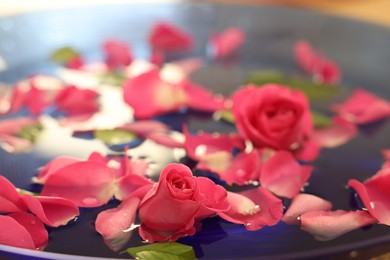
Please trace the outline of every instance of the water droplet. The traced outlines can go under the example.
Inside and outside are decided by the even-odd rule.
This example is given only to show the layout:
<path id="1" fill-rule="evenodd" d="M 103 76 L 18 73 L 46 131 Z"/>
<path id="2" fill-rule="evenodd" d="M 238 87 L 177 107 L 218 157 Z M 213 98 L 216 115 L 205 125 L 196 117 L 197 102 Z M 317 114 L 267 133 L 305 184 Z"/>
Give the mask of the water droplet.
<path id="1" fill-rule="evenodd" d="M 250 223 L 246 223 L 246 226 L 250 226 L 252 224 Z"/>
<path id="2" fill-rule="evenodd" d="M 253 181 L 252 185 L 257 186 L 259 186 L 261 184 L 257 181 Z"/>
<path id="3" fill-rule="evenodd" d="M 87 205 L 85 206 L 90 206 L 97 203 L 98 200 L 96 198 L 92 197 L 87 197 L 81 200 L 82 204 Z"/>
<path id="4" fill-rule="evenodd" d="M 36 223 L 36 221 L 35 220 L 31 220 L 30 223 L 31 225 L 35 225 Z"/>
<path id="5" fill-rule="evenodd" d="M 242 177 L 246 175 L 246 171 L 242 169 L 238 169 L 237 172 L 236 171 L 238 177 Z"/>
<path id="6" fill-rule="evenodd" d="M 370 206 L 374 209 L 375 207 L 375 203 L 374 202 L 370 202 Z"/>

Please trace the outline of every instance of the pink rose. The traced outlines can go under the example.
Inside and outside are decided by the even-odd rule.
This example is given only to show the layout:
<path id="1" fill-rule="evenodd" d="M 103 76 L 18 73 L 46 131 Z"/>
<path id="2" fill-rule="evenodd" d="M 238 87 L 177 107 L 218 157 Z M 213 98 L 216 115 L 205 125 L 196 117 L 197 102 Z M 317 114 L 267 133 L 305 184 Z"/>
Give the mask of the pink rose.
<path id="1" fill-rule="evenodd" d="M 290 150 L 299 148 L 312 130 L 312 123 L 307 98 L 299 91 L 290 90 L 288 87 L 274 84 L 268 84 L 261 87 L 250 85 L 235 92 L 233 96 L 233 112 L 239 133 L 246 139 L 250 140 L 255 147 L 270 147 L 276 149 Z"/>
<path id="2" fill-rule="evenodd" d="M 145 196 L 139 206 L 139 216 L 141 223 L 139 231 L 142 238 L 149 242 L 169 240 L 174 241 L 179 238 L 188 235 L 193 235 L 196 231 L 195 224 L 198 219 L 206 217 L 216 213 L 228 210 L 227 193 L 221 186 L 215 185 L 210 179 L 199 177 L 194 177 L 190 169 L 186 166 L 182 164 L 169 164 L 162 172 L 158 184 L 153 187 Z"/>

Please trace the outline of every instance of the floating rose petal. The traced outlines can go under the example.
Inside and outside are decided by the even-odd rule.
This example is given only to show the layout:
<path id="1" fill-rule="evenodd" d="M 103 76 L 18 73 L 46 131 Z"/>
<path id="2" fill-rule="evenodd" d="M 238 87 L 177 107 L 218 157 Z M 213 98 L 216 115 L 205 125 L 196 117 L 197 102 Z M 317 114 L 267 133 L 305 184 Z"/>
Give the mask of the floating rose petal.
<path id="1" fill-rule="evenodd" d="M 18 133 L 21 129 L 26 127 L 30 125 L 37 124 L 38 122 L 36 119 L 24 117 L 19 117 L 17 118 L 13 118 L 5 120 L 0 121 L 0 133 L 5 134 L 14 135 Z"/>
<path id="2" fill-rule="evenodd" d="M 322 128 L 318 128 L 314 130 L 311 138 L 321 147 L 330 148 L 334 148 L 342 145 L 354 138 L 357 134 L 357 129 L 355 125 L 351 123 L 340 117 L 335 117 L 331 126 Z"/>
<path id="3" fill-rule="evenodd" d="M 212 56 L 217 59 L 220 59 L 230 55 L 236 51 L 244 42 L 245 40 L 245 33 L 240 28 L 232 27 L 231 27 L 222 32 L 211 37 L 210 41 L 210 45 L 212 52 Z"/>
<path id="4" fill-rule="evenodd" d="M 332 109 L 337 112 L 341 117 L 350 122 L 356 124 L 365 124 L 374 122 L 379 120 L 384 119 L 390 116 L 390 103 L 386 100 L 382 99 L 375 95 L 365 90 L 361 89 L 355 89 L 349 98 L 344 102 L 340 104 L 336 104 L 332 106 Z"/>
<path id="5" fill-rule="evenodd" d="M 84 162 L 77 162 L 66 166 L 60 169 L 48 177 L 42 190 L 41 195 L 46 196 L 56 196 L 66 198 L 74 202 L 78 207 L 96 207 L 107 203 L 113 197 L 114 183 L 114 174 L 112 170 L 105 165 L 95 162 L 88 161 Z"/>
<path id="6" fill-rule="evenodd" d="M 188 99 L 187 106 L 195 110 L 214 112 L 218 110 L 222 110 L 227 108 L 229 101 L 228 103 L 227 99 L 220 95 L 215 95 L 203 87 L 192 84 L 185 84 L 185 91 L 188 97 L 192 97 Z"/>
<path id="7" fill-rule="evenodd" d="M 48 163 L 41 169 L 36 177 L 32 179 L 34 183 L 38 183 L 42 184 L 45 183 L 48 177 L 60 169 L 66 166 L 80 161 L 80 159 L 72 158 L 73 157 L 59 156 L 61 157 L 57 157 Z"/>
<path id="8" fill-rule="evenodd" d="M 27 229 L 13 218 L 9 216 L 4 215 L 0 215 L 0 244 L 5 245 L 23 248 L 35 250 L 36 248 L 34 241 L 31 235 Z"/>
<path id="9" fill-rule="evenodd" d="M 228 192 L 228 200 L 230 204 L 230 209 L 226 212 L 221 212 L 217 214 L 224 219 L 233 223 L 242 224 L 249 230 L 256 230 L 266 226 L 272 226 L 278 223 L 283 214 L 283 205 L 281 200 L 276 197 L 270 192 L 261 187 L 238 193 Z"/>
<path id="10" fill-rule="evenodd" d="M 284 151 L 279 151 L 275 155 L 265 162 L 262 168 L 259 180 L 261 185 L 279 196 L 282 196 L 288 198 L 292 198 L 298 194 L 305 184 L 309 178 L 313 169 L 313 166 L 301 165 L 299 164 L 291 153 Z"/>
<path id="11" fill-rule="evenodd" d="M 51 227 L 58 227 L 66 224 L 80 214 L 77 206 L 70 200 L 58 197 L 31 196 L 26 194 L 21 196 L 23 200 L 26 204 L 30 212 L 36 215 L 42 222 Z"/>
<path id="12" fill-rule="evenodd" d="M 24 86 L 18 86 L 18 85 L 13 88 L 11 99 L 11 104 L 9 112 L 13 113 L 18 111 L 24 107 L 27 107 L 28 110 L 32 115 L 37 116 L 42 113 L 45 108 L 47 107 L 48 103 L 45 98 L 44 90 L 39 89 L 33 86 L 28 89 Z"/>
<path id="13" fill-rule="evenodd" d="M 336 83 L 340 80 L 341 74 L 340 70 L 336 64 L 332 61 L 323 56 L 322 54 L 314 49 L 309 42 L 301 40 L 297 42 L 294 47 L 294 55 L 296 60 L 303 70 L 308 73 L 313 75 L 314 79 L 322 83 Z"/>
<path id="14" fill-rule="evenodd" d="M 151 120 L 141 120 L 139 121 L 135 121 L 124 125 L 118 128 L 119 129 L 129 130 L 129 131 L 133 132 L 142 137 L 146 137 L 149 133 L 157 131 L 165 131 L 170 130 L 168 126 L 160 122 Z"/>
<path id="15" fill-rule="evenodd" d="M 261 152 L 257 148 L 248 153 L 242 152 L 237 155 L 234 158 L 231 153 L 228 153 L 224 151 L 217 152 L 204 156 L 196 166 L 198 169 L 209 170 L 218 174 L 222 180 L 226 181 L 228 185 L 234 184 L 243 185 L 248 183 L 252 181 L 256 181 L 258 180 L 262 164 L 262 159 Z"/>
<path id="16" fill-rule="evenodd" d="M 123 177 L 117 180 L 117 187 L 115 191 L 115 196 L 118 200 L 122 200 L 127 197 L 129 196 L 135 191 L 141 187 L 145 186 L 149 186 L 151 188 L 154 183 L 146 178 L 139 175 L 133 174 L 131 174 Z"/>
<path id="17" fill-rule="evenodd" d="M 179 28 L 167 22 L 158 22 L 152 27 L 149 37 L 149 43 L 153 50 L 168 51 L 168 52 L 179 51 L 187 51 L 191 49 L 193 45 L 193 38 L 188 34 L 183 31 Z"/>
<path id="18" fill-rule="evenodd" d="M 197 219 L 201 219 L 212 216 L 219 212 L 223 212 L 227 211 L 230 207 L 229 201 L 227 199 L 227 191 L 221 186 L 216 184 L 208 178 L 203 177 L 199 177 L 196 179 L 200 189 L 200 193 L 201 193 L 206 197 L 203 201 L 200 209 L 196 217 Z"/>
<path id="19" fill-rule="evenodd" d="M 197 135 L 193 135 L 189 133 L 187 127 L 183 127 L 183 133 L 185 136 L 185 145 L 188 156 L 195 160 L 199 160 L 203 157 L 207 155 L 212 154 L 216 152 L 223 151 L 231 153 L 236 148 L 244 149 L 245 146 L 243 141 L 240 137 L 236 135 L 220 134 L 198 133 Z"/>
<path id="20" fill-rule="evenodd" d="M 103 44 L 103 49 L 105 53 L 106 57 L 106 63 L 109 68 L 113 69 L 126 66 L 130 64 L 132 60 L 132 54 L 129 47 L 127 43 L 124 42 L 119 40 L 112 39 L 110 40 L 106 40 Z"/>
<path id="21" fill-rule="evenodd" d="M 66 112 L 68 116 L 74 116 L 91 115 L 99 110 L 99 106 L 97 102 L 98 93 L 92 90 L 86 89 L 80 89 L 74 86 L 70 86 L 65 88 L 58 93 L 55 98 L 55 102 L 58 110 L 61 111 Z"/>
<path id="22" fill-rule="evenodd" d="M 40 220 L 39 218 L 35 217 L 35 216 L 25 212 L 17 212 L 19 213 L 14 213 L 7 215 L 15 220 L 27 230 L 31 236 L 32 239 L 34 243 L 34 249 L 41 250 L 45 248 L 48 243 L 48 233 L 44 225 Z M 6 231 L 9 228 L 5 228 Z"/>
<path id="23" fill-rule="evenodd" d="M 166 146 L 172 148 L 184 148 L 185 146 L 183 139 L 181 134 L 177 132 L 176 133 L 172 132 L 153 132 L 149 134 L 146 137 L 158 144 Z"/>
<path id="24" fill-rule="evenodd" d="M 299 194 L 294 197 L 289 207 L 283 217 L 282 220 L 288 224 L 300 224 L 299 218 L 302 214 L 313 211 L 329 211 L 332 207 L 332 203 L 321 198 L 310 194 Z"/>
<path id="25" fill-rule="evenodd" d="M 33 144 L 28 140 L 13 136 L 9 135 L 5 135 L 0 133 L 0 147 L 6 151 L 10 153 L 14 153 L 25 152 L 31 150 Z"/>
<path id="26" fill-rule="evenodd" d="M 294 151 L 294 155 L 298 161 L 299 160 L 306 162 L 311 162 L 318 158 L 318 157 L 320 154 L 320 146 L 312 136 L 309 140 L 305 141 L 303 145 L 296 151 Z"/>
<path id="27" fill-rule="evenodd" d="M 389 225 L 390 227 L 390 203 L 389 199 L 390 195 L 390 168 L 384 168 L 375 175 L 363 183 L 353 179 L 349 180 L 348 185 L 356 191 L 363 203 L 368 212 L 382 224 Z"/>
<path id="28" fill-rule="evenodd" d="M 136 213 L 139 204 L 141 200 L 136 197 L 130 197 L 122 201 L 122 202 L 117 208 L 109 209 L 101 212 L 97 217 L 95 224 L 96 231 L 100 233 L 103 237 L 106 244 L 114 251 L 118 251 L 127 243 L 130 238 L 132 234 L 132 230 L 130 230 L 135 221 Z"/>
<path id="29" fill-rule="evenodd" d="M 187 103 L 187 96 L 180 84 L 178 85 L 169 84 L 161 80 L 159 70 L 152 70 L 142 74 L 126 81 L 124 85 L 124 96 L 125 102 L 133 108 L 135 118 L 141 119 L 145 119 L 166 113 L 176 111 Z"/>
<path id="30" fill-rule="evenodd" d="M 350 211 L 338 210 L 336 211 L 317 211 L 309 212 L 304 214 L 300 216 L 301 222 L 301 229 L 313 235 L 316 240 L 323 241 L 327 241 L 333 239 L 353 230 L 369 225 L 374 224 L 378 221 L 365 211 Z"/>
<path id="31" fill-rule="evenodd" d="M 0 214 L 3 213 L 10 213 L 15 212 L 24 211 L 27 209 L 15 187 L 12 183 L 3 176 L 0 176 Z"/>

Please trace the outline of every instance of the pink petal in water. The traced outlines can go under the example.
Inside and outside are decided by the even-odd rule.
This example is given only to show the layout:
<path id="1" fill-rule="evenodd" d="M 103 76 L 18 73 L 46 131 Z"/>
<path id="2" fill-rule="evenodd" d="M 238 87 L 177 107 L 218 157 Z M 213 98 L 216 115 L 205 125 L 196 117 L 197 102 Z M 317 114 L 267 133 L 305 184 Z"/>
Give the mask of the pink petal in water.
<path id="1" fill-rule="evenodd" d="M 313 167 L 305 165 L 300 165 L 296 160 L 292 154 L 286 151 L 278 151 L 275 155 L 265 162 L 262 168 L 259 180 L 261 185 L 279 196 L 282 196 L 288 198 L 292 198 L 297 195 L 304 186 L 311 174 Z"/>
<path id="2" fill-rule="evenodd" d="M 51 196 L 67 198 L 75 203 L 78 207 L 97 207 L 105 204 L 112 198 L 114 190 L 114 179 L 115 177 L 113 171 L 105 165 L 100 163 L 89 161 L 84 162 L 77 162 L 63 167 L 48 177 L 42 190 L 41 195 L 44 196 Z"/>
<path id="3" fill-rule="evenodd" d="M 350 97 L 347 100 L 340 104 L 334 104 L 331 108 L 339 114 L 339 116 L 352 123 L 357 124 L 365 124 L 374 122 L 383 119 L 390 117 L 390 103 L 386 100 L 382 99 L 366 90 L 358 88 L 354 90 Z"/>
<path id="4" fill-rule="evenodd" d="M 0 244 L 5 245 L 23 248 L 35 250 L 36 248 L 34 241 L 31 235 L 27 229 L 13 218 L 10 216 L 4 215 L 0 215 Z"/>
<path id="5" fill-rule="evenodd" d="M 300 224 L 299 218 L 302 214 L 313 211 L 329 211 L 332 207 L 332 203 L 314 195 L 309 194 L 305 194 L 301 193 L 294 197 L 289 207 L 285 213 L 282 219 L 285 223 L 290 224 Z"/>
<path id="6" fill-rule="evenodd" d="M 230 27 L 224 31 L 211 37 L 210 42 L 210 46 L 212 50 L 212 54 L 214 58 L 219 59 L 229 56 L 233 53 L 244 43 L 245 39 L 245 34 L 243 30 L 239 28 L 235 27 Z"/>
<path id="7" fill-rule="evenodd" d="M 256 230 L 266 226 L 272 226 L 278 223 L 283 214 L 283 205 L 281 200 L 276 197 L 270 192 L 262 187 L 257 188 L 238 193 L 228 192 L 228 200 L 230 204 L 230 209 L 225 212 L 219 212 L 218 215 L 222 218 L 230 222 L 244 225 L 249 230 Z"/>
<path id="8" fill-rule="evenodd" d="M 378 221 L 365 211 L 350 211 L 338 210 L 336 211 L 316 211 L 305 213 L 300 217 L 301 221 L 301 229 L 313 235 L 316 240 L 323 241 L 327 241 L 333 239 L 353 230 L 369 225 L 374 224 Z"/>

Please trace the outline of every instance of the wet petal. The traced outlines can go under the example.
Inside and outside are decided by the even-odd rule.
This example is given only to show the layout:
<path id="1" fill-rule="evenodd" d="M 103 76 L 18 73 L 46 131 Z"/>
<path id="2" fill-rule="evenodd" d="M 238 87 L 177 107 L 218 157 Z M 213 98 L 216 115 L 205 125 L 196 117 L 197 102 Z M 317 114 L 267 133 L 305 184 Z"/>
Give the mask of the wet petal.
<path id="1" fill-rule="evenodd" d="M 332 106 L 332 109 L 336 111 L 342 118 L 355 124 L 365 124 L 374 122 L 383 119 L 390 117 L 390 103 L 386 100 L 382 99 L 368 91 L 361 89 L 355 89 L 351 95 L 347 100 L 340 104 L 336 104 Z"/>
<path id="2" fill-rule="evenodd" d="M 138 206 L 140 202 L 140 198 L 134 197 L 129 197 L 121 202 L 119 206 L 115 208 L 106 210 L 101 212 L 97 217 L 95 224 L 96 231 L 102 235 L 106 244 L 114 251 L 118 251 L 127 243 L 130 238 L 132 234 L 132 230 L 128 230 L 130 229 L 134 223 Z"/>
<path id="3" fill-rule="evenodd" d="M 231 27 L 220 33 L 213 36 L 210 40 L 210 45 L 213 58 L 220 59 L 228 56 L 235 52 L 245 41 L 245 34 L 241 28 Z"/>
<path id="4" fill-rule="evenodd" d="M 96 207 L 107 203 L 112 198 L 114 190 L 114 174 L 112 170 L 105 165 L 95 162 L 88 161 L 86 162 L 79 162 L 68 165 L 60 169 L 48 177 L 42 190 L 41 195 L 46 196 L 53 196 L 66 198 L 74 202 L 78 207 Z"/>
<path id="5" fill-rule="evenodd" d="M 186 95 L 190 97 L 187 103 L 188 107 L 197 110 L 213 112 L 218 110 L 222 110 L 227 108 L 228 100 L 221 95 L 216 95 L 211 92 L 203 87 L 192 84 L 186 84 L 185 89 Z"/>
<path id="6" fill-rule="evenodd" d="M 291 153 L 284 151 L 280 151 L 272 157 L 267 161 L 263 165 L 260 176 L 260 184 L 264 187 L 268 189 L 278 195 L 288 198 L 292 198 L 299 193 L 302 188 L 309 178 L 311 174 L 313 167 L 305 165 L 300 165 L 292 155 Z"/>
<path id="7" fill-rule="evenodd" d="M 35 216 L 25 212 L 17 212 L 19 213 L 15 213 L 7 215 L 7 216 L 11 217 L 15 220 L 27 230 L 31 236 L 32 239 L 34 243 L 34 249 L 42 250 L 45 248 L 48 243 L 48 233 L 43 223 Z"/>
<path id="8" fill-rule="evenodd" d="M 5 245 L 23 248 L 32 249 L 32 250 L 36 249 L 34 241 L 31 235 L 26 228 L 14 219 L 12 217 L 4 215 L 0 215 L 0 244 Z"/>
<path id="9" fill-rule="evenodd" d="M 62 225 L 66 225 L 69 221 L 73 219 L 79 215 L 79 210 L 77 206 L 71 201 L 63 198 L 57 197 L 34 196 L 28 195 L 22 195 L 23 200 L 26 204 L 30 212 L 36 215 L 42 222 L 51 227 L 57 227 Z"/>
<path id="10" fill-rule="evenodd" d="M 197 214 L 196 218 L 203 218 L 212 216 L 218 212 L 225 212 L 231 207 L 227 198 L 227 191 L 221 186 L 216 184 L 208 178 L 202 177 L 198 177 L 196 180 L 201 194 L 203 194 L 206 198 L 202 201 L 201 208 Z"/>
<path id="11" fill-rule="evenodd" d="M 121 178 L 117 181 L 117 187 L 114 195 L 118 200 L 122 200 L 130 195 L 139 188 L 147 185 L 151 186 L 155 183 L 146 178 L 139 175 L 133 174 L 129 175 L 128 175 Z"/>
<path id="12" fill-rule="evenodd" d="M 230 209 L 226 212 L 222 212 L 218 213 L 219 216 L 228 221 L 239 224 L 243 224 L 249 230 L 256 230 L 266 226 L 272 226 L 278 223 L 282 216 L 283 212 L 283 208 L 282 201 L 276 197 L 269 191 L 261 187 L 238 193 L 228 192 L 228 200 L 230 204 Z"/>
<path id="13" fill-rule="evenodd" d="M 316 240 L 323 241 L 327 241 L 333 239 L 353 230 L 372 224 L 377 223 L 376 219 L 369 214 L 365 211 L 350 211 L 339 210 L 335 211 L 318 211 L 310 212 L 306 213 L 301 216 L 301 229 L 313 235 Z"/>
<path id="14" fill-rule="evenodd" d="M 151 30 L 149 38 L 149 43 L 153 49 L 164 51 L 187 51 L 191 49 L 193 45 L 193 38 L 188 34 L 179 28 L 167 22 L 157 22 Z"/>
<path id="15" fill-rule="evenodd" d="M 34 178 L 33 177 L 33 182 L 42 184 L 45 183 L 48 177 L 60 169 L 68 165 L 78 162 L 80 162 L 80 159 L 78 159 L 71 157 L 61 156 L 54 159 L 48 163 L 39 171 L 38 175 Z"/>
<path id="16" fill-rule="evenodd" d="M 349 180 L 348 185 L 356 191 L 363 203 L 365 207 L 372 216 L 378 220 L 380 224 L 390 225 L 390 203 L 389 199 L 390 195 L 390 168 L 386 168 L 381 170 L 375 175 L 363 183 L 353 179 Z"/>
<path id="17" fill-rule="evenodd" d="M 283 217 L 282 220 L 288 224 L 300 224 L 299 218 L 302 214 L 313 211 L 329 211 L 332 207 L 332 203 L 321 198 L 310 194 L 299 194 L 294 197 L 289 207 Z"/>
<path id="18" fill-rule="evenodd" d="M 352 139 L 357 135 L 357 129 L 355 125 L 351 123 L 340 117 L 333 118 L 333 124 L 329 127 L 319 128 L 314 130 L 312 137 L 312 139 L 322 147 L 331 148 L 337 147 L 342 145 L 346 143 Z"/>
<path id="19" fill-rule="evenodd" d="M 0 213 L 8 213 L 22 211 L 26 210 L 26 207 L 21 198 L 14 185 L 8 180 L 3 176 L 0 176 Z"/>
<path id="20" fill-rule="evenodd" d="M 113 69 L 115 68 L 122 67 L 126 66 L 130 64 L 132 60 L 132 54 L 130 50 L 129 45 L 125 42 L 119 40 L 113 39 L 109 39 L 111 40 L 106 40 L 103 44 L 103 49 L 106 57 L 105 61 L 108 67 Z"/>
<path id="21" fill-rule="evenodd" d="M 180 85 L 175 86 L 166 82 L 162 81 L 158 70 L 154 69 L 140 75 L 127 80 L 124 85 L 124 96 L 125 102 L 133 108 L 135 118 L 140 119 L 146 119 L 169 112 L 175 111 L 181 107 L 186 103 L 187 97 Z"/>
<path id="22" fill-rule="evenodd" d="M 319 81 L 321 83 L 336 83 L 340 80 L 341 76 L 340 70 L 336 64 L 332 61 L 323 56 L 322 54 L 313 48 L 309 42 L 302 40 L 296 43 L 294 47 L 294 55 L 296 60 L 303 70 L 313 76 L 315 80 Z"/>

